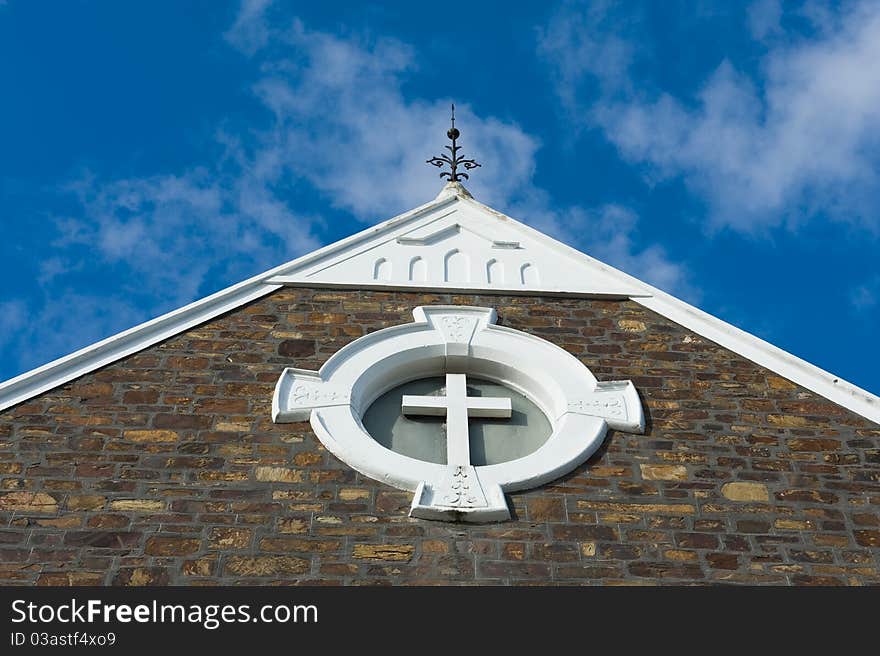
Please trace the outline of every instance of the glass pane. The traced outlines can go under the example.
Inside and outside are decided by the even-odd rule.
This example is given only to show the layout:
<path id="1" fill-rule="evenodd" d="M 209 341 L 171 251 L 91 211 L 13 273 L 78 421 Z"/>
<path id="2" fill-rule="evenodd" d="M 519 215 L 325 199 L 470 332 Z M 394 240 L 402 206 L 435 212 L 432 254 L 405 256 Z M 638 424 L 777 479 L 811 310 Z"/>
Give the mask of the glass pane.
<path id="1" fill-rule="evenodd" d="M 545 415 L 530 401 L 520 394 L 497 383 L 467 377 L 467 392 L 469 396 L 511 398 L 512 414 L 510 418 L 472 418 L 469 423 L 470 449 L 471 463 L 476 466 L 504 462 L 528 455 L 544 444 L 551 434 L 551 427 Z M 365 428 L 376 441 L 393 451 L 420 460 L 442 464 L 446 464 L 446 417 L 416 416 L 404 416 L 401 411 L 402 395 L 445 396 L 445 377 L 437 377 L 410 382 L 393 389 L 383 395 L 372 404 L 362 419 Z"/>

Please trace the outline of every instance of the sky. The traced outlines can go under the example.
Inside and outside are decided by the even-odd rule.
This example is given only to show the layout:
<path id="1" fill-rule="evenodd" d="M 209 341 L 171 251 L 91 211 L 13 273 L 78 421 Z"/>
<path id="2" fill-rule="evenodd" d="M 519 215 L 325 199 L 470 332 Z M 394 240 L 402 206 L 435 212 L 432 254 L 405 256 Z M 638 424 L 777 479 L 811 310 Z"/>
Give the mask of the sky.
<path id="1" fill-rule="evenodd" d="M 425 160 L 443 150 L 451 102 L 455 102 L 464 155 L 482 162 L 466 184 L 477 199 L 874 393 L 880 393 L 880 207 L 880 3 L 859 1 L 647 2 L 437 3 L 152 0 L 148 2 L 0 0 L 0 380 L 7 379 L 433 199 L 443 182 Z"/>

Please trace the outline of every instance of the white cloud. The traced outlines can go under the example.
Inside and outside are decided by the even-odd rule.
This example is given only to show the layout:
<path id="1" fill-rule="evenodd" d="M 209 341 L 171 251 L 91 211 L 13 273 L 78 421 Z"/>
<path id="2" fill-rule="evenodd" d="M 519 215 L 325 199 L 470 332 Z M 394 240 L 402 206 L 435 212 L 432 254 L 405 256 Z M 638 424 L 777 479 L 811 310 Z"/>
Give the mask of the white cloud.
<path id="1" fill-rule="evenodd" d="M 271 4 L 273 0 L 242 0 L 235 20 L 233 24 L 224 36 L 235 47 L 249 54 L 253 54 L 267 44 L 270 37 L 270 27 L 266 15 L 266 11 Z"/>
<path id="2" fill-rule="evenodd" d="M 14 340 L 17 334 L 23 329 L 27 322 L 27 305 L 23 300 L 17 299 L 0 302 L 0 347 Z"/>
<path id="3" fill-rule="evenodd" d="M 425 165 L 425 160 L 443 149 L 448 121 L 450 100 L 407 99 L 400 88 L 406 75 L 417 68 L 415 52 L 409 46 L 393 39 L 344 38 L 308 30 L 297 20 L 288 29 L 275 32 L 274 40 L 284 46 L 270 50 L 273 56 L 262 63 L 265 74 L 254 84 L 254 92 L 276 119 L 272 129 L 263 134 L 263 155 L 317 187 L 336 206 L 352 212 L 359 219 L 371 222 L 430 200 L 440 189 L 438 171 Z M 457 117 L 466 154 L 477 158 L 484 165 L 472 182 L 473 191 L 489 202 L 515 197 L 522 183 L 531 179 L 538 142 L 515 125 L 479 115 L 467 103 L 457 105 Z"/>
<path id="4" fill-rule="evenodd" d="M 697 97 L 682 100 L 666 93 L 627 90 L 636 87 L 628 74 L 622 76 L 625 82 L 608 92 L 609 78 L 595 65 L 586 66 L 584 74 L 602 79 L 605 89 L 588 98 L 571 93 L 574 81 L 559 89 L 560 99 L 587 125 L 599 127 L 628 161 L 647 164 L 651 179 L 681 176 L 689 187 L 709 204 L 713 224 L 750 232 L 785 223 L 792 227 L 805 218 L 822 212 L 876 232 L 880 225 L 874 208 L 880 187 L 876 172 L 880 129 L 880 14 L 880 4 L 864 3 L 849 7 L 849 13 L 835 21 L 817 11 L 813 19 L 820 34 L 811 40 L 789 40 L 771 48 L 763 59 L 760 77 L 752 79 L 724 60 L 705 83 Z M 619 37 L 607 35 L 585 19 L 583 12 L 569 8 L 557 15 L 542 42 L 542 49 L 564 81 L 564 72 L 576 70 L 584 41 L 594 44 L 587 51 L 602 51 L 602 44 Z M 765 9 L 761 25 L 766 35 L 772 28 L 772 11 Z"/>
<path id="5" fill-rule="evenodd" d="M 82 214 L 60 221 L 62 235 L 55 244 L 60 251 L 77 246 L 91 246 L 109 264 L 122 266 L 125 274 L 121 279 L 141 291 L 150 291 L 163 305 L 170 301 L 179 305 L 194 300 L 202 292 L 208 272 L 220 265 L 225 275 L 252 273 L 317 247 L 318 242 L 309 232 L 311 222 L 293 214 L 268 190 L 269 178 L 249 170 L 243 165 L 235 178 L 203 170 L 141 178 L 101 181 L 87 175 L 67 187 L 78 199 Z"/>
<path id="6" fill-rule="evenodd" d="M 72 352 L 106 337 L 124 328 L 130 327 L 149 318 L 149 313 L 144 307 L 138 307 L 128 299 L 116 295 L 110 296 L 83 294 L 68 290 L 62 298 L 49 300 L 40 304 L 28 304 L 21 299 L 0 304 L 0 346 L 15 354 L 12 359 L 24 370 Z"/>
<path id="7" fill-rule="evenodd" d="M 52 256 L 40 267 L 39 280 L 55 298 L 28 309 L 29 320 L 13 339 L 26 367 L 83 346 L 204 294 L 207 280 L 235 280 L 320 246 L 312 231 L 320 219 L 295 212 L 285 202 L 283 187 L 305 181 L 324 194 L 328 202 L 363 221 L 375 222 L 428 201 L 438 193 L 443 182 L 425 160 L 444 149 L 450 99 L 408 98 L 401 89 L 407 75 L 418 68 L 417 56 L 410 46 L 395 40 L 337 36 L 307 30 L 298 20 L 285 25 L 267 19 L 268 2 L 245 1 L 226 39 L 259 66 L 253 94 L 273 116 L 270 125 L 240 134 L 219 130 L 216 141 L 223 155 L 204 167 L 143 177 L 108 179 L 86 173 L 63 189 L 76 200 L 78 209 L 56 219 L 57 235 Z M 662 249 L 636 247 L 637 216 L 625 208 L 557 208 L 533 180 L 539 141 L 515 124 L 483 115 L 464 101 L 455 108 L 466 156 L 476 157 L 483 165 L 468 185 L 478 199 L 550 231 L 559 238 L 666 289 L 692 294 L 684 268 L 669 261 Z M 58 298 L 58 289 L 67 275 L 94 272 L 93 260 L 100 262 L 100 272 L 113 271 L 116 293 L 103 296 L 71 291 Z M 24 313 L 24 305 L 9 306 L 7 324 Z"/>
<path id="8" fill-rule="evenodd" d="M 880 299 L 880 274 L 867 281 L 856 286 L 850 293 L 850 305 L 855 311 L 860 312 L 871 310 L 876 307 Z"/>
<path id="9" fill-rule="evenodd" d="M 764 40 L 782 33 L 781 21 L 783 14 L 782 0 L 757 0 L 747 7 L 747 19 L 750 32 L 753 37 L 758 40 Z"/>

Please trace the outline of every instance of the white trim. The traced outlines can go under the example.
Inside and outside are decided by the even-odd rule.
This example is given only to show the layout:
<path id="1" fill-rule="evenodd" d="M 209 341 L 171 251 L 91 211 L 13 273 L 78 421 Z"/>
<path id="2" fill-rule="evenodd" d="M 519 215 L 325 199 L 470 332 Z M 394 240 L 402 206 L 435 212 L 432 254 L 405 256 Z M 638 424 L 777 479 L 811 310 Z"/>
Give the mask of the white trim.
<path id="1" fill-rule="evenodd" d="M 609 293 L 593 292 L 572 292 L 556 288 L 549 288 L 538 291 L 524 287 L 485 286 L 473 283 L 459 283 L 446 286 L 424 284 L 417 281 L 411 283 L 407 282 L 384 283 L 380 281 L 373 281 L 357 283 L 347 282 L 328 282 L 304 281 L 298 277 L 280 275 L 267 278 L 264 282 L 274 285 L 315 289 L 355 289 L 411 292 L 416 291 L 459 294 L 466 293 L 485 295 L 536 296 L 580 298 L 603 300 L 623 300 L 631 298 L 638 298 L 639 295 L 614 291 Z"/>
<path id="2" fill-rule="evenodd" d="M 471 197 L 466 197 L 461 200 L 502 217 L 517 224 L 519 228 L 560 251 L 583 258 L 624 284 L 636 285 L 645 291 L 643 295 L 630 295 L 633 301 L 747 359 L 880 425 L 880 397 L 818 367 L 634 277 L 589 256 L 536 230 L 476 201 Z"/>
<path id="3" fill-rule="evenodd" d="M 0 410 L 10 407 L 174 335 L 271 292 L 283 285 L 323 288 L 353 288 L 395 290 L 419 289 L 426 291 L 492 294 L 512 294 L 591 298 L 627 298 L 740 355 L 771 371 L 880 425 L 880 397 L 875 395 L 612 267 L 474 200 L 460 184 L 452 183 L 445 186 L 436 199 L 419 207 L 308 254 L 177 310 L 123 332 L 0 384 Z M 421 220 L 430 223 L 438 219 L 437 212 L 452 207 L 457 201 L 497 217 L 561 255 L 578 258 L 629 287 L 629 293 L 574 293 L 560 289 L 505 289 L 499 286 L 484 288 L 473 284 L 466 286 L 429 287 L 417 284 L 372 284 L 361 281 L 324 283 L 297 278 L 294 274 L 318 262 L 357 249 L 367 242 L 404 224 Z"/>

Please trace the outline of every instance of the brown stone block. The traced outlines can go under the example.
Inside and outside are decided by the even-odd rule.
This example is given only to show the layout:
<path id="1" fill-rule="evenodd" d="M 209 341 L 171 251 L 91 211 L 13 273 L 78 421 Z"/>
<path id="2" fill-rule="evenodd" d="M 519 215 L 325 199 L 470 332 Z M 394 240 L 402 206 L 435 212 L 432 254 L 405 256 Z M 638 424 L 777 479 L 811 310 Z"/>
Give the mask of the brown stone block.
<path id="1" fill-rule="evenodd" d="M 599 579 L 616 578 L 622 576 L 622 571 L 618 566 L 608 565 L 567 565 L 557 567 L 556 572 L 558 578 L 563 579 Z"/>
<path id="2" fill-rule="evenodd" d="M 315 452 L 302 452 L 296 454 L 294 457 L 294 464 L 301 467 L 306 467 L 323 462 L 323 455 Z"/>
<path id="3" fill-rule="evenodd" d="M 169 581 L 168 569 L 157 567 L 138 567 L 136 568 L 121 568 L 113 580 L 113 585 L 126 586 L 153 586 L 168 585 Z"/>
<path id="4" fill-rule="evenodd" d="M 309 560 L 292 556 L 282 556 L 260 556 L 256 557 L 236 556 L 231 556 L 226 559 L 225 569 L 226 575 L 249 576 L 259 577 L 266 576 L 302 574 L 311 569 Z"/>
<path id="5" fill-rule="evenodd" d="M 154 416 L 153 424 L 156 428 L 163 429 L 205 429 L 211 426 L 212 417 L 203 415 L 183 414 L 158 414 Z"/>
<path id="6" fill-rule="evenodd" d="M 156 404 L 159 398 L 159 392 L 155 390 L 128 390 L 123 397 L 123 403 L 131 405 Z"/>
<path id="7" fill-rule="evenodd" d="M 426 540 L 421 543 L 422 554 L 445 554 L 449 552 L 449 546 L 445 541 L 439 540 Z"/>
<path id="8" fill-rule="evenodd" d="M 204 481 L 245 481 L 249 479 L 250 475 L 249 471 L 226 471 L 228 472 L 207 470 L 198 472 L 198 479 Z"/>
<path id="9" fill-rule="evenodd" d="M 53 497 L 45 493 L 39 492 L 9 492 L 0 495 L 0 511 L 6 512 L 10 511 L 27 512 L 47 514 L 57 512 L 58 508 L 57 500 Z"/>
<path id="10" fill-rule="evenodd" d="M 624 331 L 634 333 L 644 332 L 646 329 L 645 323 L 641 321 L 632 319 L 620 319 L 617 323 L 619 328 Z"/>
<path id="11" fill-rule="evenodd" d="M 837 586 L 844 585 L 844 581 L 840 578 L 829 576 L 820 576 L 801 574 L 793 576 L 792 580 L 795 585 L 814 586 Z"/>
<path id="12" fill-rule="evenodd" d="M 810 502 L 831 504 L 836 503 L 838 499 L 837 495 L 830 492 L 826 492 L 817 490 L 799 490 L 793 489 L 775 493 L 776 498 L 781 501 L 791 501 Z"/>
<path id="13" fill-rule="evenodd" d="M 99 510 L 103 508 L 107 501 L 106 497 L 97 495 L 72 495 L 67 498 L 66 505 L 68 510 L 84 510 L 88 511 Z"/>
<path id="14" fill-rule="evenodd" d="M 774 528 L 782 530 L 799 530 L 806 531 L 815 529 L 815 523 L 808 520 L 778 519 L 776 519 L 774 523 Z"/>
<path id="15" fill-rule="evenodd" d="M 249 412 L 249 401 L 246 399 L 213 398 L 211 399 L 203 399 L 196 403 L 196 408 L 200 413 L 213 414 L 230 414 L 234 415 L 239 414 L 243 415 Z"/>
<path id="16" fill-rule="evenodd" d="M 252 537 L 252 529 L 247 529 L 222 527 L 211 529 L 209 547 L 213 549 L 243 549 L 249 547 Z"/>
<path id="17" fill-rule="evenodd" d="M 348 315 L 344 313 L 326 313 L 312 312 L 307 315 L 307 322 L 311 324 L 344 324 L 348 322 Z"/>
<path id="18" fill-rule="evenodd" d="M 82 517 L 78 515 L 66 515 L 60 517 L 48 519 L 44 518 L 35 520 L 38 526 L 57 528 L 63 529 L 80 527 L 82 524 Z"/>
<path id="19" fill-rule="evenodd" d="M 672 539 L 670 535 L 662 531 L 653 530 L 631 529 L 626 531 L 626 540 L 632 542 L 645 542 L 663 544 L 672 542 Z"/>
<path id="20" fill-rule="evenodd" d="M 204 370 L 209 367 L 210 361 L 207 357 L 173 356 L 168 356 L 165 362 L 165 369 L 172 371 L 178 371 L 182 370 L 187 371 Z"/>
<path id="21" fill-rule="evenodd" d="M 165 537 L 154 536 L 147 539 L 144 552 L 148 555 L 171 556 L 190 555 L 199 551 L 201 544 L 201 540 L 197 538 Z"/>
<path id="22" fill-rule="evenodd" d="M 278 354 L 283 357 L 300 358 L 304 358 L 313 357 L 316 352 L 316 342 L 312 339 L 288 339 L 281 342 L 278 347 Z"/>
<path id="23" fill-rule="evenodd" d="M 358 574 L 359 566 L 355 564 L 347 563 L 325 563 L 320 566 L 319 570 L 322 575 L 337 576 L 353 576 Z"/>
<path id="24" fill-rule="evenodd" d="M 560 522 L 565 520 L 565 511 L 562 498 L 546 497 L 539 497 L 527 499 L 526 504 L 529 521 L 546 522 Z"/>
<path id="25" fill-rule="evenodd" d="M 731 482 L 723 485 L 721 489 L 722 495 L 731 500 L 736 501 L 756 501 L 765 502 L 769 501 L 769 494 L 766 485 L 760 483 L 748 482 Z"/>
<path id="26" fill-rule="evenodd" d="M 862 526 L 880 526 L 880 515 L 869 513 L 853 513 L 852 520 L 854 524 Z"/>
<path id="27" fill-rule="evenodd" d="M 737 528 L 738 532 L 748 534 L 768 533 L 770 529 L 770 524 L 768 521 L 756 520 L 741 520 L 737 522 Z"/>
<path id="28" fill-rule="evenodd" d="M 383 513 L 396 514 L 408 512 L 411 502 L 411 493 L 393 492 L 380 491 L 377 495 L 376 500 L 376 510 Z"/>
<path id="29" fill-rule="evenodd" d="M 358 488 L 341 488 L 338 493 L 339 499 L 345 501 L 364 500 L 368 500 L 371 494 L 370 490 Z"/>
<path id="30" fill-rule="evenodd" d="M 523 543 L 514 542 L 516 543 L 507 543 L 503 545 L 502 552 L 502 557 L 506 560 L 524 560 L 526 556 L 526 545 Z"/>
<path id="31" fill-rule="evenodd" d="M 389 561 L 402 561 L 407 562 L 411 560 L 413 556 L 415 548 L 413 545 L 384 545 L 362 544 L 355 544 L 353 548 L 353 557 L 357 559 Z"/>
<path id="32" fill-rule="evenodd" d="M 813 541 L 816 546 L 833 547 L 846 547 L 850 545 L 850 539 L 849 535 L 821 534 L 817 534 L 813 536 Z"/>
<path id="33" fill-rule="evenodd" d="M 719 545 L 719 539 L 717 535 L 704 533 L 680 533 L 676 535 L 676 543 L 678 547 L 683 548 L 708 549 L 716 549 Z"/>
<path id="34" fill-rule="evenodd" d="M 832 563 L 834 559 L 833 553 L 829 551 L 792 550 L 791 550 L 790 553 L 790 557 L 794 560 L 798 562 L 823 563 Z"/>
<path id="35" fill-rule="evenodd" d="M 164 510 L 166 506 L 166 502 L 159 500 L 137 499 L 120 499 L 111 501 L 110 505 L 110 509 L 120 511 L 154 512 Z"/>
<path id="36" fill-rule="evenodd" d="M 648 480 L 673 481 L 684 481 L 688 479 L 686 466 L 680 465 L 640 464 L 640 470 L 643 479 Z"/>
<path id="37" fill-rule="evenodd" d="M 821 400 L 823 401 L 797 400 L 792 401 L 784 400 L 779 402 L 779 409 L 785 413 L 816 416 L 821 417 L 838 416 L 846 414 L 848 411 L 843 407 L 829 401 Z"/>
<path id="38" fill-rule="evenodd" d="M 315 553 L 325 553 L 336 552 L 340 550 L 342 543 L 337 540 L 314 540 L 294 538 L 263 538 L 259 544 L 261 550 L 268 552 L 292 552 Z"/>
<path id="39" fill-rule="evenodd" d="M 781 377 L 770 375 L 772 376 L 767 376 L 767 382 L 770 388 L 778 390 L 796 390 L 798 386 Z"/>
<path id="40" fill-rule="evenodd" d="M 767 421 L 774 426 L 786 428 L 797 428 L 806 427 L 817 424 L 817 421 L 813 420 L 797 415 L 789 415 L 769 414 L 767 417 Z"/>
<path id="41" fill-rule="evenodd" d="M 99 586 L 103 584 L 105 574 L 102 572 L 78 571 L 80 572 L 44 572 L 36 579 L 36 586 Z"/>
<path id="42" fill-rule="evenodd" d="M 281 467 L 260 466 L 255 468 L 255 476 L 258 481 L 267 482 L 299 483 L 303 482 L 303 472 L 300 470 Z"/>
<path id="43" fill-rule="evenodd" d="M 672 549 L 663 551 L 665 557 L 671 560 L 680 561 L 689 561 L 691 562 L 700 560 L 698 552 L 692 551 Z"/>
<path id="44" fill-rule="evenodd" d="M 295 534 L 308 533 L 310 524 L 309 518 L 283 518 L 278 520 L 277 527 L 277 532 L 283 534 Z"/>
<path id="45" fill-rule="evenodd" d="M 674 579 L 697 580 L 705 578 L 705 575 L 699 565 L 676 565 L 660 562 L 637 562 L 628 564 L 627 567 L 631 575 L 635 576 L 659 579 Z"/>
<path id="46" fill-rule="evenodd" d="M 880 547 L 880 530 L 857 530 L 853 532 L 856 541 L 860 546 L 869 547 Z"/>
<path id="47" fill-rule="evenodd" d="M 720 553 L 710 553 L 705 556 L 710 568 L 714 569 L 731 570 L 736 570 L 739 566 L 738 557 L 736 554 Z"/>
<path id="48" fill-rule="evenodd" d="M 820 452 L 823 451 L 837 451 L 842 444 L 837 440 L 832 439 L 804 438 L 799 439 L 791 439 L 787 441 L 788 448 L 792 451 Z"/>
<path id="49" fill-rule="evenodd" d="M 113 395 L 113 387 L 111 383 L 96 382 L 91 383 L 79 384 L 72 387 L 71 392 L 75 395 L 79 396 L 84 400 L 96 397 L 107 397 Z"/>
<path id="50" fill-rule="evenodd" d="M 184 561 L 181 570 L 184 576 L 202 577 L 213 576 L 217 561 L 215 556 L 213 556 Z"/>
<path id="51" fill-rule="evenodd" d="M 482 578 L 531 579 L 548 580 L 550 577 L 550 569 L 549 565 L 541 563 L 534 563 L 499 561 L 490 561 L 488 562 L 479 562 L 477 566 L 478 576 Z"/>

